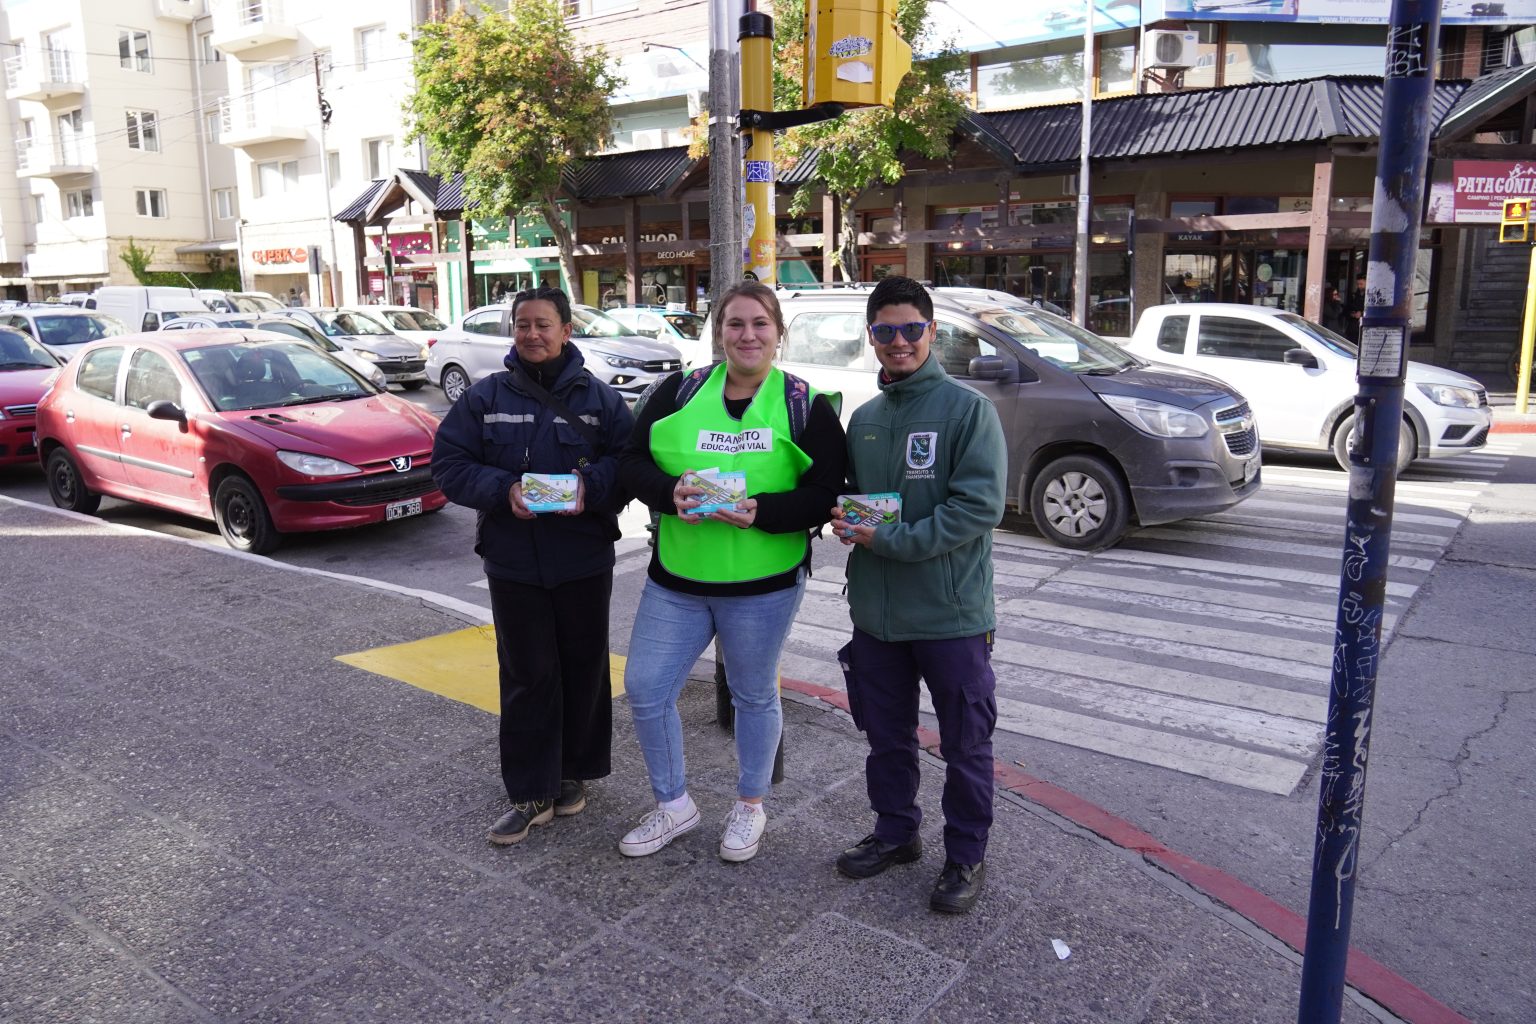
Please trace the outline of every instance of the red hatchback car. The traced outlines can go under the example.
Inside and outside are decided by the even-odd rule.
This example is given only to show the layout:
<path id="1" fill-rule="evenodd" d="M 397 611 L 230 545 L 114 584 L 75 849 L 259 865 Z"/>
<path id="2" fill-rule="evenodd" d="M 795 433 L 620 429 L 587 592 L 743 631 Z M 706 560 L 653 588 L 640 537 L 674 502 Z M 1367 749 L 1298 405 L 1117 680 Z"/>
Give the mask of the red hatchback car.
<path id="1" fill-rule="evenodd" d="M 49 381 L 60 365 L 59 361 L 47 350 L 23 332 L 0 326 L 0 466 L 35 463 L 37 459 L 35 416 L 38 401 L 47 390 Z"/>
<path id="2" fill-rule="evenodd" d="M 429 463 L 437 420 L 424 410 L 378 389 L 323 352 L 294 338 L 259 331 L 209 329 L 124 336 L 92 343 L 71 360 L 36 410 L 38 445 L 54 504 L 77 512 L 94 513 L 103 494 L 215 520 L 227 543 L 239 550 L 264 554 L 277 546 L 283 533 L 327 530 L 401 518 L 440 509 L 447 501 L 432 480 Z"/>

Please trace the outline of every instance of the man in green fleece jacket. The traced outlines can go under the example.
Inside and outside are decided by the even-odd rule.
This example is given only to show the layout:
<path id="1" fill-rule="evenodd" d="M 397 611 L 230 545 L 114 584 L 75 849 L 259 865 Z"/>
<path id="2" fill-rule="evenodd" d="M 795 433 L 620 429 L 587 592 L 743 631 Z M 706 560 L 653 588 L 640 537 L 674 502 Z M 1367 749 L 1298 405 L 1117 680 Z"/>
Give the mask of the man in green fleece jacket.
<path id="1" fill-rule="evenodd" d="M 837 858 L 840 873 L 862 879 L 921 857 L 918 743 L 919 678 L 926 681 L 939 723 L 946 777 L 942 800 L 946 862 L 928 901 L 932 910 L 962 914 L 973 908 L 985 881 L 984 859 L 993 806 L 992 732 L 996 722 L 995 679 L 990 663 L 995 623 L 990 536 L 1004 514 L 1005 441 L 996 409 L 983 395 L 948 376 L 930 350 L 936 332 L 932 300 L 923 285 L 904 277 L 885 277 L 870 294 L 867 307 L 870 340 L 881 366 L 879 395 L 853 412 L 847 435 L 852 493 L 900 493 L 899 521 L 866 526 L 844 523 L 835 511 L 833 527 L 852 549 L 848 569 L 848 592 L 854 637 L 839 653 L 855 724 L 867 735 L 866 783 L 876 822 L 873 833 Z"/>

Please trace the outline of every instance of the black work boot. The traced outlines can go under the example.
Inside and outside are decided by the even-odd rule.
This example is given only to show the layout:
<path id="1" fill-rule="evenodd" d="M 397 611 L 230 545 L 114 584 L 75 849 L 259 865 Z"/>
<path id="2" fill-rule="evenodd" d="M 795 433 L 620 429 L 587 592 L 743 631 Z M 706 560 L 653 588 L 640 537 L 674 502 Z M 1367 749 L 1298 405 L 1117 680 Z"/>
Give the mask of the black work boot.
<path id="1" fill-rule="evenodd" d="M 873 877 L 881 873 L 894 864 L 906 864 L 918 860 L 922 853 L 922 844 L 920 836 L 915 836 L 907 843 L 897 844 L 883 843 L 872 834 L 854 846 L 844 851 L 837 859 L 836 868 L 846 876 L 859 879 Z"/>
<path id="2" fill-rule="evenodd" d="M 978 900 L 984 885 L 985 877 L 985 862 L 972 865 L 963 865 L 948 859 L 930 896 L 930 910 L 957 914 L 969 912 Z"/>
<path id="3" fill-rule="evenodd" d="M 559 816 L 571 816 L 579 813 L 586 807 L 587 797 L 585 782 L 576 780 L 561 780 L 559 793 L 554 802 L 554 815 Z"/>
<path id="4" fill-rule="evenodd" d="M 547 799 L 513 804 L 512 809 L 496 821 L 489 831 L 489 841 L 499 845 L 515 844 L 526 838 L 532 826 L 547 824 L 554 816 L 553 799 Z"/>

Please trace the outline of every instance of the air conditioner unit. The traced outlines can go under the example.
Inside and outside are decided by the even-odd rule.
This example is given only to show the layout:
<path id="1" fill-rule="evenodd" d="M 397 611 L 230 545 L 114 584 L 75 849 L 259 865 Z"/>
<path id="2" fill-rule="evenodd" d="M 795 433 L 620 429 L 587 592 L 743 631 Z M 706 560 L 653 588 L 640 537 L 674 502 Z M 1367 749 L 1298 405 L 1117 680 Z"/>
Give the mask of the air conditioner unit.
<path id="1" fill-rule="evenodd" d="M 1192 31 L 1154 30 L 1145 33 L 1145 66 L 1153 68 L 1186 69 L 1195 66 L 1198 54 L 1199 40 L 1198 33 Z"/>

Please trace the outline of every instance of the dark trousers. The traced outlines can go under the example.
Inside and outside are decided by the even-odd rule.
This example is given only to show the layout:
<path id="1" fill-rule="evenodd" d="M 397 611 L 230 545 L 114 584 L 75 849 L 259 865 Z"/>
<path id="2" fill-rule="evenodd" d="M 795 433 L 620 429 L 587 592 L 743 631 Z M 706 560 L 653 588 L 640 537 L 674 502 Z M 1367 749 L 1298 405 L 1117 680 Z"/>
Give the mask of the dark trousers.
<path id="1" fill-rule="evenodd" d="M 499 731 L 501 771 L 508 796 L 515 803 L 557 796 L 561 779 L 590 780 L 610 775 L 612 708 L 608 637 L 612 570 L 549 588 L 489 578 L 491 605 L 496 629 L 501 708 Z"/>
<path id="2" fill-rule="evenodd" d="M 983 861 L 993 814 L 993 766 L 991 737 L 996 722 L 995 677 L 990 664 L 992 634 L 941 640 L 886 642 L 855 628 L 851 642 L 840 651 L 855 726 L 865 733 L 871 750 L 866 760 L 866 783 L 871 806 L 878 816 L 873 834 L 884 843 L 906 843 L 918 834 L 922 816 L 916 802 L 919 786 L 918 738 L 919 679 L 926 681 L 938 720 L 946 772 L 942 798 L 946 855 L 953 861 L 971 865 Z"/>

